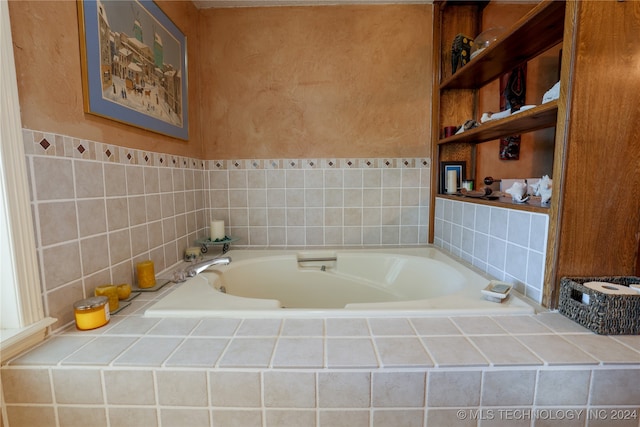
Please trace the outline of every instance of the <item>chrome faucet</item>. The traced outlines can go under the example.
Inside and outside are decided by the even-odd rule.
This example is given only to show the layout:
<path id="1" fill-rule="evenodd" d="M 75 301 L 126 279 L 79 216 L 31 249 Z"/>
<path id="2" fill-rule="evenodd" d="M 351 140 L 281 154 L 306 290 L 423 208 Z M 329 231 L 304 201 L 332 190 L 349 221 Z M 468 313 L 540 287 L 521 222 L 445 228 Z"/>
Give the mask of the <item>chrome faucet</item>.
<path id="1" fill-rule="evenodd" d="M 228 265 L 232 261 L 230 257 L 216 257 L 218 258 L 208 259 L 192 265 L 186 268 L 185 271 L 187 277 L 193 277 L 210 267 L 214 265 Z"/>

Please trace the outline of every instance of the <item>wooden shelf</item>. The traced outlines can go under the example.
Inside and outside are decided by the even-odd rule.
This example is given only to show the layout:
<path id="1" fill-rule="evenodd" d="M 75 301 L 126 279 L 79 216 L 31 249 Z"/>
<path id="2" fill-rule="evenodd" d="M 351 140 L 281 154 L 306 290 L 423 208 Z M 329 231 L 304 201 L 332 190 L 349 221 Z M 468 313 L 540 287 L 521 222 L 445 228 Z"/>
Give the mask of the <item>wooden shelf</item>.
<path id="1" fill-rule="evenodd" d="M 441 198 L 458 201 L 505 208 L 524 211 L 542 213 L 548 214 L 550 211 L 550 206 L 541 206 L 539 197 L 531 199 L 525 203 L 516 203 L 512 201 L 511 197 L 501 197 L 495 200 L 487 200 L 478 198 L 466 197 L 457 195 L 437 194 L 436 197 Z"/>
<path id="2" fill-rule="evenodd" d="M 440 83 L 440 89 L 473 89 L 481 87 L 524 62 L 538 55 L 562 41 L 564 28 L 565 1 L 544 0 L 514 25 L 509 32 L 503 35 L 454 74 Z"/>
<path id="3" fill-rule="evenodd" d="M 487 122 L 476 128 L 464 132 L 438 141 L 439 145 L 443 144 L 458 143 L 480 143 L 497 139 L 502 137 L 519 134 L 555 126 L 557 119 L 558 106 L 557 101 L 552 101 L 542 105 L 505 118 Z"/>

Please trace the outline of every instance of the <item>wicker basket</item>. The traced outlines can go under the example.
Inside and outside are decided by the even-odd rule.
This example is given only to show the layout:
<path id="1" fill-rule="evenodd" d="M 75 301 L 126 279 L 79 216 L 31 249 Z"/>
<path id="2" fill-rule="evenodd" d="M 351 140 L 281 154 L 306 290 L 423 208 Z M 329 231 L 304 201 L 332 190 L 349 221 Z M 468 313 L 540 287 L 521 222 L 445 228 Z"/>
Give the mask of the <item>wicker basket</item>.
<path id="1" fill-rule="evenodd" d="M 625 286 L 632 284 L 640 284 L 640 277 L 626 276 L 617 276 L 615 277 L 585 277 L 579 278 L 565 277 L 561 279 L 560 289 L 559 312 L 569 318 L 598 334 L 619 335 L 640 334 L 640 293 L 633 295 L 617 295 L 607 294 L 585 287 L 584 283 L 595 281 L 600 282 L 607 282 Z M 589 295 L 589 304 L 582 303 L 583 294 Z"/>

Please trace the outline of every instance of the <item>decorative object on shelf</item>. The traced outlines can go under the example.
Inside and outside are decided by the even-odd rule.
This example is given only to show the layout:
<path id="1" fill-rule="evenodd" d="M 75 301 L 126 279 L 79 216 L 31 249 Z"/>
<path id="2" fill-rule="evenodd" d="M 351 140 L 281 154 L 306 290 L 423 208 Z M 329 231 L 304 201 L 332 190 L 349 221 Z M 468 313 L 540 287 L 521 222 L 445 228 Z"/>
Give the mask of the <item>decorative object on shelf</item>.
<path id="1" fill-rule="evenodd" d="M 548 175 L 544 175 L 539 181 L 533 188 L 533 192 L 535 196 L 541 196 L 541 205 L 546 205 L 550 202 L 552 194 L 552 181 Z"/>
<path id="2" fill-rule="evenodd" d="M 471 38 L 462 34 L 457 34 L 453 40 L 451 54 L 452 52 L 452 75 L 456 72 L 458 68 L 460 68 L 466 64 L 470 59 L 470 54 L 472 47 L 474 43 Z"/>
<path id="3" fill-rule="evenodd" d="M 500 197 L 496 195 L 492 195 L 493 191 L 487 187 L 483 187 L 481 190 L 473 191 L 468 190 L 464 188 L 461 188 L 460 193 L 462 196 L 474 198 L 478 198 L 488 200 L 496 200 Z"/>
<path id="4" fill-rule="evenodd" d="M 525 106 L 521 106 L 517 111 L 512 111 L 511 115 L 515 115 L 528 110 L 536 107 L 538 105 L 523 105 Z"/>
<path id="5" fill-rule="evenodd" d="M 528 184 L 525 182 L 521 182 L 517 181 L 508 189 L 504 191 L 511 195 L 514 202 L 519 203 L 524 203 L 529 200 L 529 195 L 527 194 L 527 190 Z"/>
<path id="6" fill-rule="evenodd" d="M 474 180 L 463 180 L 461 186 L 461 188 L 466 190 L 471 191 L 474 189 Z"/>
<path id="7" fill-rule="evenodd" d="M 471 119 L 466 121 L 465 121 L 463 125 L 460 127 L 456 133 L 456 135 L 477 127 L 481 125 L 476 121 Z"/>
<path id="8" fill-rule="evenodd" d="M 485 177 L 483 181 L 485 185 L 489 186 L 495 183 L 501 182 L 501 180 L 497 179 L 492 178 L 494 177 L 488 176 L 486 177 Z"/>
<path id="9" fill-rule="evenodd" d="M 493 120 L 501 119 L 502 118 L 509 117 L 511 114 L 511 110 L 506 110 L 497 113 L 487 112 L 483 113 L 480 122 L 483 123 Z"/>
<path id="10" fill-rule="evenodd" d="M 501 35 L 505 32 L 505 28 L 497 26 L 499 27 L 493 27 L 486 30 L 481 33 L 473 40 L 470 55 L 470 59 L 475 57 L 488 47 Z"/>
<path id="11" fill-rule="evenodd" d="M 560 86 L 560 81 L 559 81 L 543 95 L 542 104 L 552 101 L 559 98 Z"/>
<path id="12" fill-rule="evenodd" d="M 526 103 L 526 63 L 515 68 L 509 73 L 503 75 L 500 80 L 501 93 L 500 96 L 500 106 L 502 110 L 508 111 L 512 114 L 520 109 Z M 519 160 L 521 137 L 519 134 L 500 138 L 499 155 L 500 160 Z"/>
<path id="13" fill-rule="evenodd" d="M 85 112 L 151 131 L 188 141 L 187 56 L 186 37 L 157 4 L 150 0 L 130 1 L 110 1 L 84 0 L 78 2 L 78 13 L 84 104 Z"/>
<path id="14" fill-rule="evenodd" d="M 443 137 L 446 138 L 455 135 L 458 129 L 458 126 L 445 126 L 443 130 Z"/>
<path id="15" fill-rule="evenodd" d="M 457 184 L 462 182 L 466 177 L 466 161 L 448 161 L 444 162 L 441 162 L 440 179 L 440 194 L 454 194 L 458 192 Z M 451 187 L 456 187 L 453 189 L 449 188 Z M 453 182 L 455 177 L 455 183 Z"/>
<path id="16" fill-rule="evenodd" d="M 501 108 L 513 112 L 518 110 L 526 103 L 526 64 L 517 67 L 512 70 L 511 73 L 503 75 L 501 78 L 501 92 L 504 99 L 504 105 L 501 105 Z M 502 99 L 500 104 L 503 104 Z"/>
<path id="17" fill-rule="evenodd" d="M 500 139 L 500 150 L 499 152 L 500 160 L 519 160 L 519 156 L 521 139 L 521 135 L 513 135 Z"/>

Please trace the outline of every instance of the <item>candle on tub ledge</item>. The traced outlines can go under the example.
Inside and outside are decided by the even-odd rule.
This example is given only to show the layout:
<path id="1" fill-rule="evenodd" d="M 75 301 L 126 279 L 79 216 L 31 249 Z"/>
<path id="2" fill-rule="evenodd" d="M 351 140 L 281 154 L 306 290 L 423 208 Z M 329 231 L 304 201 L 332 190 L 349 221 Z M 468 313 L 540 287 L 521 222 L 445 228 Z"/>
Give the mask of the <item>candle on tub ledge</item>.
<path id="1" fill-rule="evenodd" d="M 119 307 L 119 301 L 117 287 L 114 285 L 109 284 L 107 285 L 99 286 L 94 289 L 94 294 L 96 297 L 100 296 L 104 296 L 108 297 L 109 311 L 111 313 L 115 312 Z"/>
<path id="2" fill-rule="evenodd" d="M 453 170 L 449 170 L 451 171 L 447 171 L 446 186 L 446 192 L 449 194 L 455 194 L 457 191 L 457 171 Z"/>
<path id="3" fill-rule="evenodd" d="M 154 263 L 150 260 L 140 262 L 136 265 L 138 288 L 150 288 L 156 285 L 156 282 L 154 268 Z"/>
<path id="4" fill-rule="evenodd" d="M 222 240 L 226 239 L 225 238 L 225 234 L 224 221 L 222 220 L 213 220 L 210 224 L 210 237 L 211 241 Z"/>

